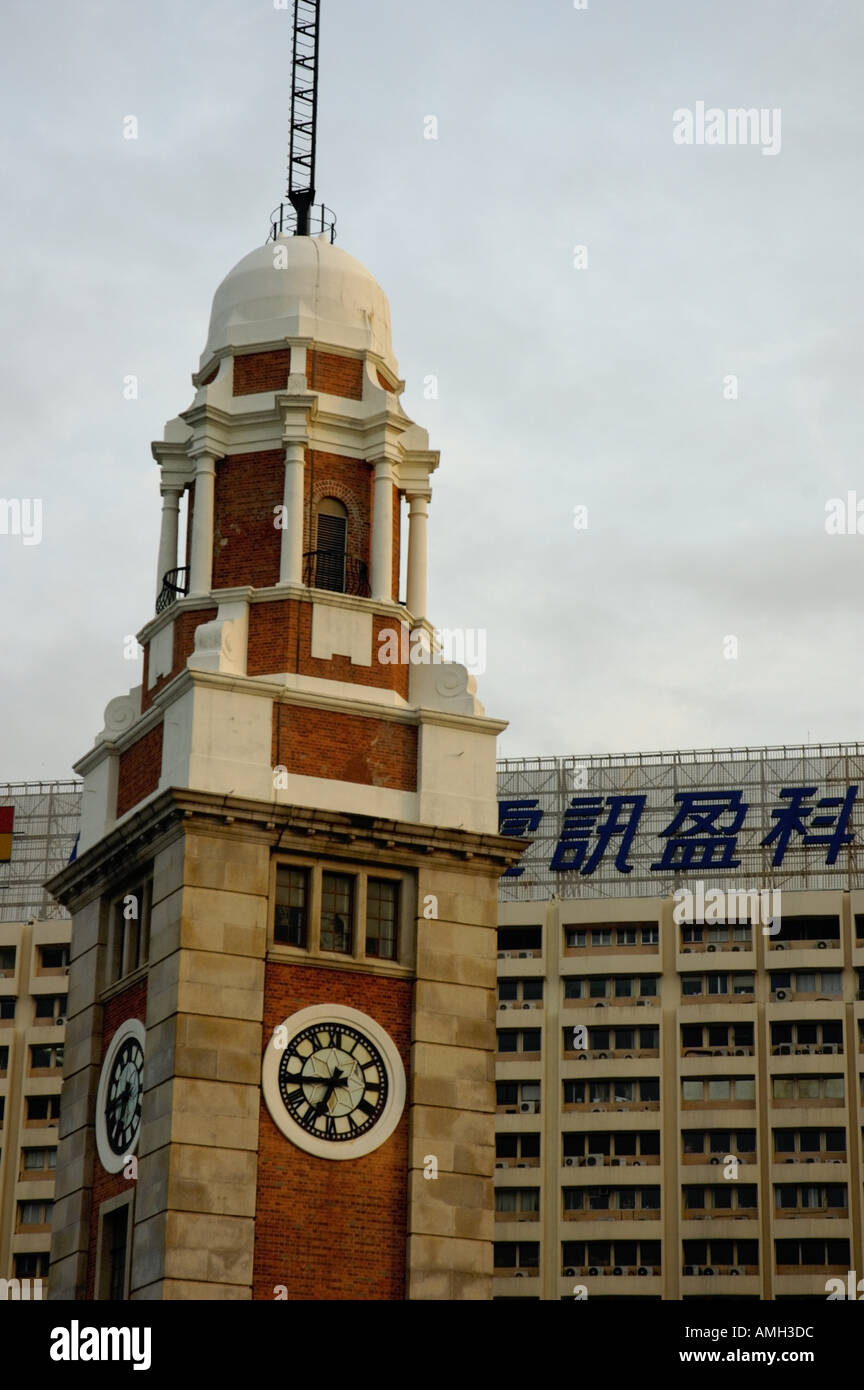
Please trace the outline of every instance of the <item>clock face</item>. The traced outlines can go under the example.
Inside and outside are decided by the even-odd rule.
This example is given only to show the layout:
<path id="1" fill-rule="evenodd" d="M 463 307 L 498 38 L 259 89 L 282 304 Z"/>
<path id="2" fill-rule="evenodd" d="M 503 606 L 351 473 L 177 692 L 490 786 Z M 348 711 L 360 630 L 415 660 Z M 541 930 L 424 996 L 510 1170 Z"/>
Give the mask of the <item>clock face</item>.
<path id="1" fill-rule="evenodd" d="M 394 1043 L 375 1020 L 346 1006 L 328 1005 L 302 1010 L 277 1027 L 265 1053 L 262 1075 L 263 1092 L 270 1114 L 285 1136 L 298 1147 L 325 1159 L 357 1158 L 375 1149 L 391 1135 L 403 1111 L 405 1094 L 404 1068 Z"/>
<path id="2" fill-rule="evenodd" d="M 104 1061 L 97 1095 L 97 1146 L 103 1167 L 110 1172 L 119 1172 L 136 1147 L 140 1131 L 143 1090 L 143 1075 L 145 1034 L 143 1026 L 138 1020 L 127 1020 L 114 1034 Z"/>
<path id="3" fill-rule="evenodd" d="M 383 1114 L 389 1091 L 386 1065 L 372 1040 L 358 1028 L 327 1019 L 309 1025 L 291 1038 L 283 1053 L 279 1069 L 279 1086 L 282 1099 L 292 1119 L 309 1134 L 336 1143 L 347 1142 L 369 1132 Z"/>

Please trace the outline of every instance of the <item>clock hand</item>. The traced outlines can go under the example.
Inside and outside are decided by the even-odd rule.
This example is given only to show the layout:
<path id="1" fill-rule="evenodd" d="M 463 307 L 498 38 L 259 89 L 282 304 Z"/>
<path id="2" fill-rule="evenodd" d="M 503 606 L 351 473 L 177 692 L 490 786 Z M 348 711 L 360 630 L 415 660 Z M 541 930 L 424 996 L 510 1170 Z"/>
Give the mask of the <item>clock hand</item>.
<path id="1" fill-rule="evenodd" d="M 123 1091 L 119 1092 L 112 1102 L 107 1107 L 108 1112 L 111 1113 L 119 1106 L 127 1102 L 131 1093 L 128 1085 Z"/>

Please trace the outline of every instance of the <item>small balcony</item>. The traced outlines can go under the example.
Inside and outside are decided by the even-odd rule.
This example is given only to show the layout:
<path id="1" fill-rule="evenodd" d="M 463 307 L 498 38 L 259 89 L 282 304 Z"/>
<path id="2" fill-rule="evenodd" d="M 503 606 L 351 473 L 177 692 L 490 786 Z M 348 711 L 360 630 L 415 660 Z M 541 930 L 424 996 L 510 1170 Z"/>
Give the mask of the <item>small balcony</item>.
<path id="1" fill-rule="evenodd" d="M 367 563 L 358 558 L 335 550 L 317 550 L 304 553 L 303 582 L 307 587 L 367 598 L 371 596 Z"/>
<path id="2" fill-rule="evenodd" d="M 162 588 L 156 602 L 156 613 L 160 614 L 176 601 L 178 597 L 186 596 L 189 591 L 189 576 L 190 572 L 188 567 L 179 567 L 166 572 L 163 578 Z"/>

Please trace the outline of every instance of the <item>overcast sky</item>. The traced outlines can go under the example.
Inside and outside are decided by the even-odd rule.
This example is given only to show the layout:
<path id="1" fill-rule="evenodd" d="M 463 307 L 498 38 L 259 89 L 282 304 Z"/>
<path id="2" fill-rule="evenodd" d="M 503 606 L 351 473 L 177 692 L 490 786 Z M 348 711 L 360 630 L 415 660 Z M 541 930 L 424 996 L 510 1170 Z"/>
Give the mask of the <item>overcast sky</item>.
<path id="1" fill-rule="evenodd" d="M 864 536 L 826 534 L 826 502 L 864 488 L 860 451 L 864 7 L 856 0 L 593 0 L 583 10 L 568 0 L 323 0 L 318 191 L 339 216 L 339 245 L 367 265 L 389 294 L 406 409 L 442 452 L 430 516 L 430 616 L 439 626 L 484 629 L 488 666 L 478 685 L 488 712 L 511 722 L 499 748 L 507 756 L 864 738 L 864 659 L 860 637 Z M 105 703 L 140 681 L 140 663 L 123 659 L 124 640 L 152 615 L 160 505 L 150 443 L 189 402 L 214 290 L 233 264 L 266 237 L 269 212 L 283 194 L 289 103 L 291 13 L 268 0 L 69 0 L 65 4 L 4 0 L 0 20 L 3 184 L 0 497 L 43 501 L 42 543 L 0 534 L 4 719 L 0 780 L 65 777 L 101 727 Z M 673 112 L 706 108 L 780 111 L 779 146 L 675 143 Z M 424 400 L 424 378 L 439 377 L 439 400 Z M 125 376 L 138 377 L 139 399 L 124 399 Z M 138 140 L 122 138 L 127 115 L 138 118 Z M 427 116 L 437 117 L 438 140 L 424 139 Z M 737 638 L 737 660 L 723 655 L 726 638 Z"/>

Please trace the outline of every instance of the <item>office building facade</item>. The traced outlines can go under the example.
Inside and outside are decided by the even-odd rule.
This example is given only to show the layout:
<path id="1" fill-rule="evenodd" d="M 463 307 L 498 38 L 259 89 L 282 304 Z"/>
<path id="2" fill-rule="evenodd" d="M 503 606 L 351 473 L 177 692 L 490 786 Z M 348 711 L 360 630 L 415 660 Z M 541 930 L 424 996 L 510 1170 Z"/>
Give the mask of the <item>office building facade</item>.
<path id="1" fill-rule="evenodd" d="M 828 1281 L 862 1268 L 862 1077 L 864 1057 L 864 883 L 856 860 L 864 748 L 836 747 L 507 761 L 499 769 L 502 827 L 534 838 L 516 870 L 502 878 L 499 918 L 495 1298 L 826 1298 Z"/>

